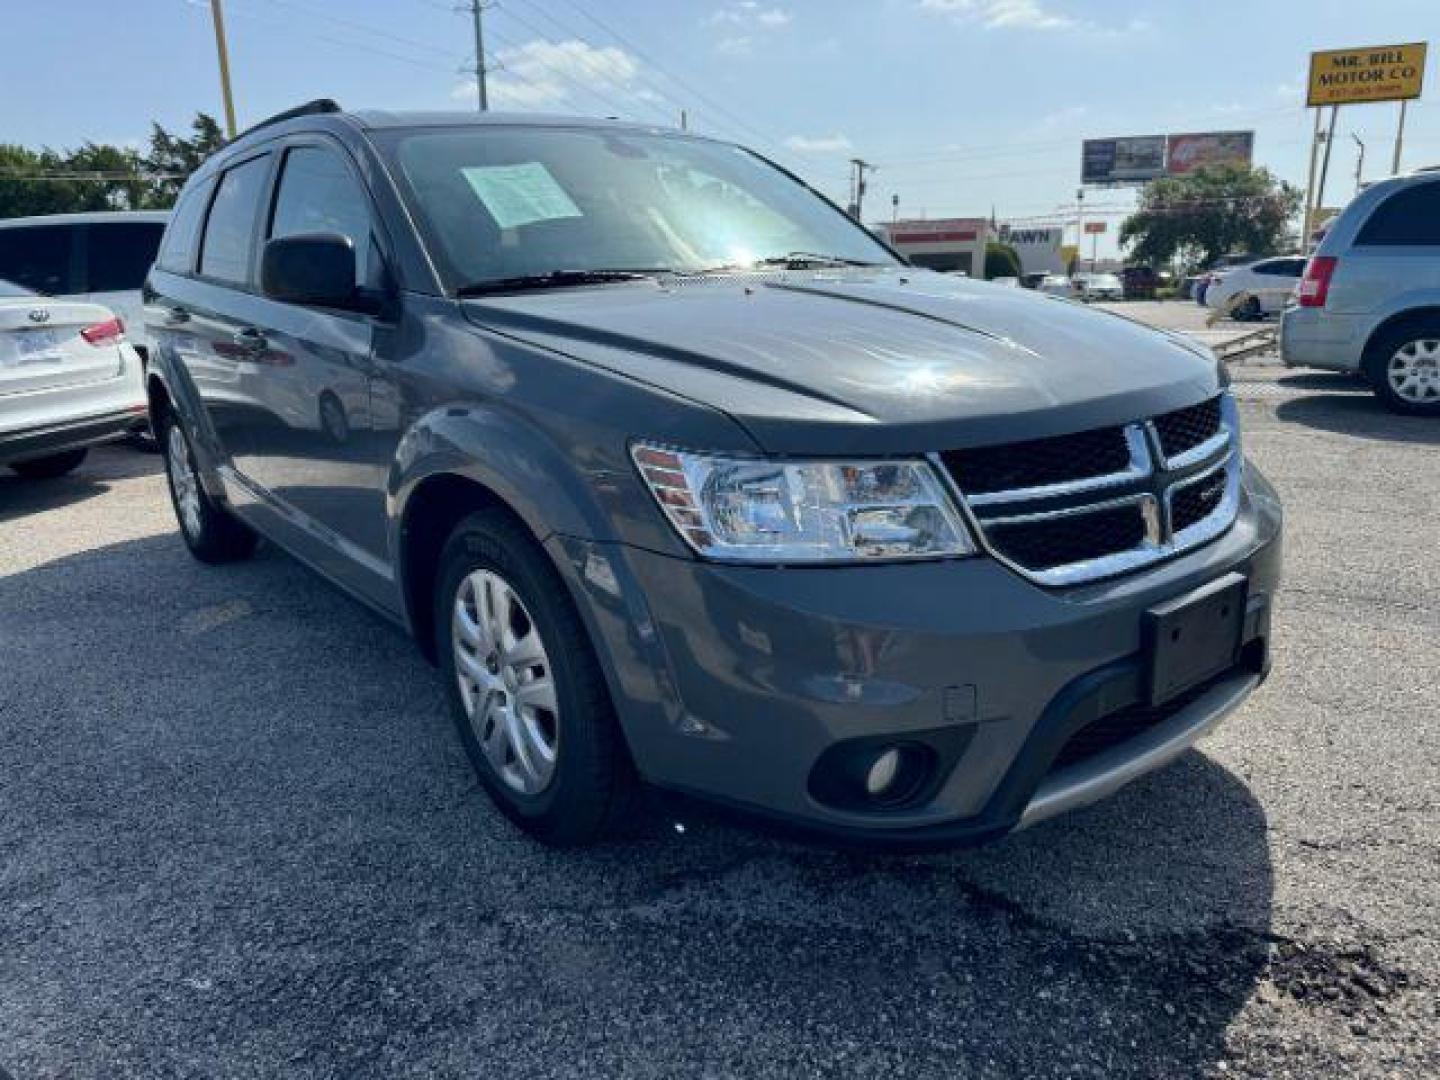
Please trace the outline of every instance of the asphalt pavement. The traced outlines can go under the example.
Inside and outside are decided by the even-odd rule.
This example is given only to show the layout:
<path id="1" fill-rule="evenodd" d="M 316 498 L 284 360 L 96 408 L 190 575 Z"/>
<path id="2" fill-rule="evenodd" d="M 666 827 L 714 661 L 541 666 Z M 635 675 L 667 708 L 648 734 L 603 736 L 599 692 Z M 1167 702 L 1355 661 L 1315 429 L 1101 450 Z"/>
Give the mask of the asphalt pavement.
<path id="1" fill-rule="evenodd" d="M 1440 1073 L 1440 735 L 1439 424 L 1386 415 L 1354 381 L 1254 366 L 1236 371 L 1250 451 L 1288 503 L 1287 583 L 1277 609 L 1274 677 L 1197 751 L 1104 803 L 979 850 L 905 857 L 839 852 L 660 804 L 641 837 L 584 852 L 553 853 L 520 836 L 482 798 L 445 714 L 434 674 L 398 632 L 269 546 L 248 563 L 213 569 L 191 561 L 176 534 L 157 459 L 119 448 L 97 452 L 74 477 L 43 484 L 0 478 L 0 1073 L 14 1077 L 649 1077 L 1434 1076 Z"/>

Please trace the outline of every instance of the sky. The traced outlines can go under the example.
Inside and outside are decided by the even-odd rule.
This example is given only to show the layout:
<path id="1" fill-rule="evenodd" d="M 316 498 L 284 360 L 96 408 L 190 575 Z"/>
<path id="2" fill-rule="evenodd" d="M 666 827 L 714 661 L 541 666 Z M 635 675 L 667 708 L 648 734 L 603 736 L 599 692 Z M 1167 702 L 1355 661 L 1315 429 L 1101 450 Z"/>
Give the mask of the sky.
<path id="1" fill-rule="evenodd" d="M 1313 120 L 1302 100 L 1310 50 L 1431 40 L 1425 96 L 1408 110 L 1403 168 L 1440 161 L 1440 0 L 1154 0 L 1150 4 L 1097 0 L 488 0 L 484 20 L 491 108 L 621 117 L 677 126 L 683 108 L 693 130 L 747 144 L 788 166 L 838 201 L 847 199 L 850 158 L 873 162 L 864 217 L 888 221 L 896 195 L 901 217 L 990 216 L 1036 224 L 1073 220 L 1082 138 L 1194 131 L 1254 130 L 1256 162 L 1304 188 Z M 141 145 L 154 122 L 183 129 L 197 110 L 222 115 L 209 0 L 7 0 L 0 50 L 0 141 L 67 149 L 91 141 Z M 461 0 L 224 0 L 238 117 L 241 127 L 309 98 L 331 96 L 348 108 L 474 109 L 473 26 Z M 1354 192 L 1359 138 L 1367 179 L 1389 173 L 1398 106 L 1378 104 L 1342 108 L 1332 152 L 1325 203 L 1340 204 Z M 1089 191 L 1086 214 L 1110 221 L 1098 253 L 1110 254 L 1131 190 Z"/>

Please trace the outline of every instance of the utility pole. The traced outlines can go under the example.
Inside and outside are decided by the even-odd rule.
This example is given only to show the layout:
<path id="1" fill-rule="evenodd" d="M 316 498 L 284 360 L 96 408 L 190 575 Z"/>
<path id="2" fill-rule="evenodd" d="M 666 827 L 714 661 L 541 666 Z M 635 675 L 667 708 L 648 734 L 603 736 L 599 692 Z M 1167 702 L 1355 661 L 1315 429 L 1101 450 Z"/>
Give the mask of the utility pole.
<path id="1" fill-rule="evenodd" d="M 900 202 L 900 196 L 896 193 L 892 193 L 892 225 L 897 224 Z"/>
<path id="2" fill-rule="evenodd" d="M 1408 100 L 1402 99 L 1400 103 L 1399 119 L 1394 144 L 1393 158 L 1391 171 L 1393 175 L 1398 175 L 1400 171 L 1402 146 Z"/>
<path id="3" fill-rule="evenodd" d="M 1076 193 L 1077 207 L 1077 217 L 1076 226 L 1077 230 L 1076 251 L 1076 264 L 1080 266 L 1083 249 L 1084 222 L 1083 213 L 1083 204 L 1085 193 L 1084 188 L 1079 188 Z M 1067 265 L 1066 269 L 1067 275 L 1070 269 Z"/>
<path id="4" fill-rule="evenodd" d="M 1318 152 L 1323 136 L 1321 126 L 1323 109 L 1317 106 L 1314 110 L 1314 128 L 1309 157 L 1309 170 L 1301 230 L 1302 236 L 1302 253 L 1308 255 L 1311 249 L 1312 223 L 1314 219 L 1315 191 L 1315 184 L 1318 166 Z"/>
<path id="5" fill-rule="evenodd" d="M 1316 197 L 1316 211 L 1323 207 L 1325 189 L 1339 106 L 1331 106 L 1331 113 L 1325 140 L 1324 151 L 1321 162 Z"/>
<path id="6" fill-rule="evenodd" d="M 233 140 L 236 136 L 237 130 L 231 83 L 228 54 L 228 49 L 222 5 L 222 0 L 210 0 L 211 11 L 218 56 L 227 138 Z"/>
<path id="7" fill-rule="evenodd" d="M 865 176 L 867 171 L 875 172 L 875 166 L 859 158 L 852 158 L 851 163 L 854 170 L 852 181 L 852 196 L 850 210 L 852 218 L 858 222 L 862 220 L 863 199 L 868 186 Z"/>
<path id="8" fill-rule="evenodd" d="M 1358 148 L 1358 153 L 1355 174 L 1356 193 L 1358 194 L 1362 186 L 1363 167 L 1366 147 L 1364 143 L 1355 132 L 1351 132 L 1351 136 Z"/>
<path id="9" fill-rule="evenodd" d="M 486 5 L 479 0 L 470 0 L 469 9 L 473 19 L 475 50 L 475 66 L 474 70 L 477 86 L 477 95 L 478 111 L 483 112 L 488 111 L 487 68 L 485 61 L 483 30 L 483 13 Z"/>

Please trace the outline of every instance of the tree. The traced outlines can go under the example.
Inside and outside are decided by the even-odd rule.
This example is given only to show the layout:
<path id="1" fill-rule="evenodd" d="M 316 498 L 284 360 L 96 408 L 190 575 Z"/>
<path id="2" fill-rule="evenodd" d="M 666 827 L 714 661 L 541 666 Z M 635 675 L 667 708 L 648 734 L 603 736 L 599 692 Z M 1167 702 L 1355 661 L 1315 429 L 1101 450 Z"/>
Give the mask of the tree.
<path id="1" fill-rule="evenodd" d="M 1246 166 L 1225 165 L 1204 167 L 1186 175 L 1156 179 L 1143 188 L 1139 209 L 1122 223 L 1120 238 L 1132 260 L 1158 266 L 1178 257 L 1188 269 L 1210 264 L 1224 254 L 1241 251 L 1262 255 L 1274 253 L 1283 242 L 1289 221 L 1300 211 L 1301 195 L 1297 189 L 1273 176 L 1267 169 Z"/>
<path id="2" fill-rule="evenodd" d="M 149 188 L 148 202 L 150 206 L 167 208 L 173 205 L 186 179 L 212 154 L 224 146 L 225 140 L 218 123 L 214 118 L 202 112 L 197 114 L 191 126 L 192 136 L 188 138 L 172 135 L 158 123 L 152 124 L 149 154 L 142 160 Z"/>
<path id="3" fill-rule="evenodd" d="M 1021 277 L 1021 261 L 1015 248 L 1007 244 L 992 242 L 986 244 L 983 275 L 988 281 L 998 277 Z"/>
<path id="4" fill-rule="evenodd" d="M 185 180 L 208 156 L 225 144 L 217 121 L 201 112 L 192 123 L 191 137 L 173 136 L 158 124 L 154 125 L 147 154 L 128 148 L 90 142 L 75 150 L 59 151 L 0 144 L 0 218 L 85 211 L 166 208 L 172 206 Z"/>

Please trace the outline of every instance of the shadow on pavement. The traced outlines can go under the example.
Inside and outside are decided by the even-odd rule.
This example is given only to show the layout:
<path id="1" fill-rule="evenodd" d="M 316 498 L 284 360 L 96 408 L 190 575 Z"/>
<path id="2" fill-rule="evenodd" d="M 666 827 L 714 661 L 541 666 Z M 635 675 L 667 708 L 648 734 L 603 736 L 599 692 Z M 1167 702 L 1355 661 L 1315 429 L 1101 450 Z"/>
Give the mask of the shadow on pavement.
<path id="1" fill-rule="evenodd" d="M 26 479 L 0 465 L 0 524 L 30 514 L 78 503 L 108 491 L 111 481 L 146 475 L 160 471 L 163 466 L 158 456 L 126 448 L 92 448 L 83 463 L 72 473 L 54 479 Z"/>
<path id="2" fill-rule="evenodd" d="M 1275 414 L 1278 419 L 1340 434 L 1394 442 L 1440 446 L 1440 419 L 1429 417 L 1403 416 L 1389 412 L 1368 390 L 1362 394 L 1349 393 L 1351 386 L 1339 386 L 1342 392 L 1283 400 L 1276 405 Z"/>
<path id="3" fill-rule="evenodd" d="M 0 790 L 0 1060 L 17 1075 L 227 1074 L 304 1076 L 569 1075 L 1196 1075 L 1224 1056 L 1226 1029 L 1270 964 L 1272 879 L 1264 814 L 1242 780 L 1197 753 L 1092 809 L 980 850 L 908 857 L 844 853 L 706 821 L 660 822 L 646 837 L 586 851 L 556 852 L 532 844 L 489 808 L 450 729 L 435 676 L 404 636 L 275 551 L 227 568 L 201 568 L 168 536 L 103 547 L 0 579 L 0 761 L 7 762 Z"/>

